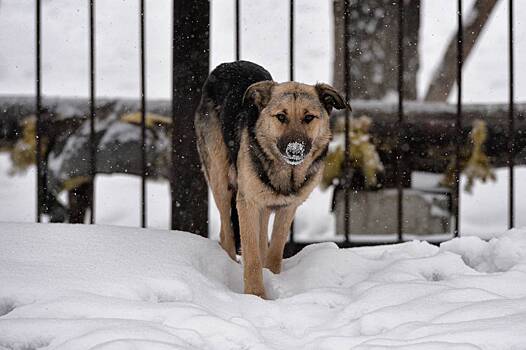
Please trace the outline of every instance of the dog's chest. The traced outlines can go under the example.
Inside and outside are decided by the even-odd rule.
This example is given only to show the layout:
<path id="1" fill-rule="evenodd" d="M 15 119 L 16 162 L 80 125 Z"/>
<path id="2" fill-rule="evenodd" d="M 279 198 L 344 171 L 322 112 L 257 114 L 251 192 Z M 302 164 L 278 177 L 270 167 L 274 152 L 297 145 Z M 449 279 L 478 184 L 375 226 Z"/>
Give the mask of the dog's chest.
<path id="1" fill-rule="evenodd" d="M 314 169 L 314 173 L 308 173 L 309 165 L 302 165 L 294 167 L 286 166 L 273 166 L 265 170 L 264 176 L 258 172 L 262 170 L 254 167 L 248 147 L 244 147 L 246 144 L 246 138 L 242 138 L 239 156 L 238 157 L 238 169 L 237 178 L 238 190 L 242 192 L 244 197 L 255 203 L 260 207 L 279 207 L 291 205 L 298 205 L 305 200 L 319 182 L 321 178 L 321 168 Z"/>

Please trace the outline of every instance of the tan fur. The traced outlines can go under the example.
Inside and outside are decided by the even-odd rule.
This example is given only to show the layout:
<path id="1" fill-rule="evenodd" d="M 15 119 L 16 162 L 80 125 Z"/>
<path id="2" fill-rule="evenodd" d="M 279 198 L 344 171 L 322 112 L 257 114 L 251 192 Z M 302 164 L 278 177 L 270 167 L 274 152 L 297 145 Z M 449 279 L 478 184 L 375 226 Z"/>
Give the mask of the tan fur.
<path id="1" fill-rule="evenodd" d="M 254 84 L 246 90 L 245 97 L 261 108 L 255 129 L 255 136 L 267 158 L 273 161 L 273 166 L 267 170 L 268 177 L 277 192 L 261 181 L 251 159 L 249 134 L 247 130 L 243 130 L 237 161 L 237 172 L 228 165 L 226 147 L 221 137 L 220 125 L 216 116 L 212 112 L 205 128 L 199 127 L 199 120 L 195 123 L 198 134 L 198 144 L 206 174 L 214 174 L 207 177 L 221 215 L 221 245 L 233 257 L 230 221 L 230 192 L 227 187 L 229 183 L 237 188 L 237 207 L 239 218 L 244 275 L 244 292 L 266 298 L 261 268 L 266 267 L 276 274 L 281 271 L 283 251 L 297 207 L 304 202 L 312 191 L 320 182 L 323 171 L 323 162 L 313 163 L 325 150 L 331 138 L 329 115 L 325 104 L 346 105 L 333 88 L 327 85 L 311 86 L 294 82 L 279 84 L 267 81 Z M 302 135 L 312 141 L 311 150 L 301 163 L 294 166 L 286 163 L 277 145 L 279 139 L 287 134 Z M 272 210 L 276 213 L 269 247 L 267 237 L 269 216 Z M 287 115 L 288 123 L 282 123 L 275 117 L 281 113 Z M 316 116 L 309 124 L 304 121 L 306 115 Z M 339 100 L 334 102 L 330 98 Z"/>
<path id="2" fill-rule="evenodd" d="M 275 218 L 271 243 L 268 252 L 265 263 L 265 267 L 272 271 L 273 273 L 277 274 L 281 272 L 281 266 L 284 247 L 286 243 L 293 218 L 297 207 L 292 205 L 277 210 Z"/>
<path id="3" fill-rule="evenodd" d="M 201 120 L 199 115 L 196 120 L 197 144 L 202 163 L 204 166 L 204 172 L 220 214 L 221 227 L 220 230 L 220 241 L 221 245 L 232 259 L 236 261 L 236 256 L 234 236 L 230 221 L 231 199 L 232 193 L 229 187 L 229 172 L 232 171 L 228 162 L 228 157 L 227 148 L 224 142 L 219 123 L 215 111 L 212 111 L 207 117 L 206 121 Z M 200 127 L 199 123 L 207 123 L 205 127 Z"/>

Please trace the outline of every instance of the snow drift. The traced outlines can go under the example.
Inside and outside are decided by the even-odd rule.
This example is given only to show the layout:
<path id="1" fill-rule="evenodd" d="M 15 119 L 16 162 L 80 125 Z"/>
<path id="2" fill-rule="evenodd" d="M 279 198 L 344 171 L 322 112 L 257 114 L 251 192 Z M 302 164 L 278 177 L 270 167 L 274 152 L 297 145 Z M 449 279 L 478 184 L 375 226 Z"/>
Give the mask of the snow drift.
<path id="1" fill-rule="evenodd" d="M 273 301 L 242 294 L 242 267 L 230 260 L 215 241 L 181 232 L 100 226 L 45 224 L 0 224 L 0 349 L 351 349 L 401 348 L 406 349 L 514 349 L 526 347 L 526 230 L 510 230 L 487 242 L 475 237 L 466 237 L 447 242 L 438 247 L 416 241 L 401 244 L 366 248 L 339 249 L 331 242 L 310 246 L 284 263 L 284 270 L 279 276 L 264 270 L 266 288 Z"/>

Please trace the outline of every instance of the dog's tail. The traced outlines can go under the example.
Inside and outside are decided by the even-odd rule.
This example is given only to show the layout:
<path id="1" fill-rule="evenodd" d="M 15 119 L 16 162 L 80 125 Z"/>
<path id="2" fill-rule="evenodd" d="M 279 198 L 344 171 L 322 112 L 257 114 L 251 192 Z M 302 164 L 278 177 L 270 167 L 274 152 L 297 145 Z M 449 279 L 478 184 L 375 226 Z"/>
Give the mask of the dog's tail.
<path id="1" fill-rule="evenodd" d="M 240 252 L 241 242 L 240 234 L 239 219 L 237 208 L 236 205 L 236 193 L 234 192 L 232 196 L 231 203 L 231 223 L 234 235 L 234 239 L 235 243 L 236 251 L 239 255 Z"/>

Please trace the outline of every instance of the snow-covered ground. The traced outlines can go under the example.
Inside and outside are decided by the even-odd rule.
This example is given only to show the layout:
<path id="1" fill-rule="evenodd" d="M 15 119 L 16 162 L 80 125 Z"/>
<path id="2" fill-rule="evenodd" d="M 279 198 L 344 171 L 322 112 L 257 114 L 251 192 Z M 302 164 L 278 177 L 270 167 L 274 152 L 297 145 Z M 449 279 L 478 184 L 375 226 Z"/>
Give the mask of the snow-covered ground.
<path id="1" fill-rule="evenodd" d="M 314 244 L 284 263 L 284 270 L 279 276 L 264 270 L 266 288 L 273 301 L 242 294 L 242 266 L 231 261 L 216 242 L 186 233 L 121 227 L 50 224 L 4 224 L 0 229 L 0 349 L 201 349 L 412 349 L 526 349 L 526 230 L 514 230 L 500 234 L 487 243 L 476 237 L 465 237 L 447 242 L 438 247 L 416 241 L 397 245 L 339 250 L 333 243 Z"/>
<path id="2" fill-rule="evenodd" d="M 43 0 L 42 48 L 43 60 L 43 92 L 49 96 L 88 96 L 88 83 L 87 2 L 83 0 Z M 97 1 L 97 96 L 139 97 L 138 44 L 138 1 L 124 0 L 120 1 Z M 34 0 L 2 0 L 0 6 L 0 94 L 32 94 L 34 90 Z M 242 1 L 242 58 L 255 61 L 267 67 L 278 81 L 288 80 L 288 2 L 280 0 Z M 507 102 L 507 1 L 499 1 L 486 29 L 465 66 L 464 77 L 464 102 Z M 296 3 L 296 79 L 309 83 L 320 81 L 330 82 L 333 50 L 332 27 L 332 0 L 304 0 Z M 170 68 L 171 0 L 147 0 L 147 95 L 152 98 L 169 98 L 171 87 Z M 461 231 L 477 234 L 500 231 L 507 227 L 507 172 L 499 169 L 497 183 L 475 186 L 473 194 L 461 193 Z M 421 62 L 418 91 L 422 95 L 456 25 L 456 0 L 424 0 L 422 9 L 421 48 Z M 132 176 L 117 175 L 97 177 L 97 221 L 101 223 L 132 226 L 139 225 L 140 181 Z M 35 183 L 34 172 L 12 178 L 5 175 L 9 166 L 6 156 L 0 154 L 0 221 L 34 221 Z M 316 191 L 298 213 L 296 224 L 298 238 L 320 240 L 334 238 L 334 219 L 329 212 L 330 192 Z M 212 0 L 211 5 L 211 66 L 234 59 L 234 2 L 230 0 Z M 526 71 L 520 63 L 526 61 L 526 1 L 515 1 L 516 100 L 526 101 Z M 148 186 L 148 220 L 151 227 L 165 228 L 169 226 L 169 193 L 167 183 L 153 183 Z M 526 212 L 526 168 L 517 169 L 516 186 L 516 204 L 518 214 Z M 213 203 L 210 209 L 210 232 L 215 236 L 218 231 L 218 213 Z M 517 214 L 517 227 L 526 226 L 526 216 Z M 471 7 L 473 0 L 463 1 L 466 11 Z"/>
<path id="3" fill-rule="evenodd" d="M 494 238 L 487 242 L 473 236 L 449 241 L 438 247 L 416 241 L 397 245 L 339 250 L 332 242 L 310 246 L 286 262 L 281 276 L 265 271 L 265 285 L 273 301 L 242 294 L 242 266 L 231 261 L 215 242 L 181 232 L 106 226 L 12 224 L 1 221 L 32 222 L 35 216 L 35 170 L 16 177 L 6 176 L 9 163 L 6 154 L 0 154 L 0 350 L 9 349 L 340 349 L 526 349 L 526 229 L 505 232 L 507 208 L 507 171 L 498 169 L 496 183 L 476 184 L 473 194 L 461 194 L 461 230 L 468 234 Z M 49 96 L 86 96 L 88 92 L 87 2 L 83 0 L 43 0 L 43 90 Z M 97 96 L 139 97 L 137 1 L 97 1 Z M 33 94 L 34 85 L 34 0 L 0 0 L 0 94 Z M 288 2 L 280 0 L 242 1 L 242 57 L 265 65 L 280 82 L 288 78 L 287 31 Z M 465 102 L 507 102 L 506 23 L 507 1 L 500 1 L 485 33 L 465 67 L 464 94 Z M 331 1 L 303 0 L 297 3 L 296 79 L 304 82 L 331 81 L 332 47 Z M 171 0 L 147 0 L 148 97 L 167 99 L 170 95 L 170 28 Z M 118 175 L 96 177 L 96 206 L 98 223 L 127 226 L 139 226 L 139 178 Z M 424 0 L 419 94 L 423 94 L 433 71 L 455 29 L 455 0 Z M 316 191 L 298 212 L 295 234 L 301 239 L 334 239 L 334 220 L 329 212 L 330 192 Z M 233 59 L 233 0 L 213 0 L 212 5 L 211 66 Z M 516 99 L 526 101 L 526 71 L 520 63 L 526 61 L 526 1 L 515 1 L 516 55 Z M 148 184 L 148 219 L 150 227 L 167 228 L 169 224 L 169 186 L 162 182 Z M 517 227 L 526 224 L 526 168 L 518 168 L 516 181 Z M 213 237 L 218 231 L 218 215 L 211 205 L 210 227 Z M 463 2 L 467 10 L 472 0 Z"/>

